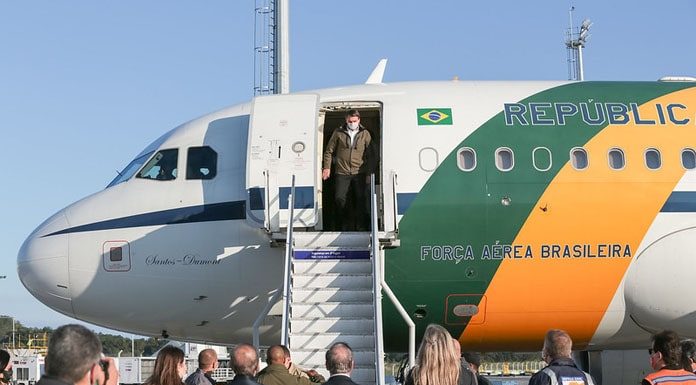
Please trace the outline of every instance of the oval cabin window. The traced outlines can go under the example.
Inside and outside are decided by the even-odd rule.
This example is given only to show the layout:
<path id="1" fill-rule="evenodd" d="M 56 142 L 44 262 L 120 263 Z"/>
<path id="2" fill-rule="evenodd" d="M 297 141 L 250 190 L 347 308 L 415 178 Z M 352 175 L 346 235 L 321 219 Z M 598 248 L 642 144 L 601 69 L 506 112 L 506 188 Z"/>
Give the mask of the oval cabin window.
<path id="1" fill-rule="evenodd" d="M 476 153 L 473 149 L 469 148 L 463 148 L 458 151 L 457 156 L 457 163 L 459 168 L 463 171 L 471 171 L 475 169 L 477 162 Z"/>
<path id="2" fill-rule="evenodd" d="M 655 170 L 661 168 L 661 157 L 660 153 L 657 149 L 651 148 L 645 151 L 645 161 L 647 169 Z"/>
<path id="3" fill-rule="evenodd" d="M 681 156 L 682 160 L 682 165 L 685 169 L 690 170 L 696 169 L 696 152 L 692 149 L 684 149 L 682 152 Z"/>
<path id="4" fill-rule="evenodd" d="M 514 157 L 513 153 L 511 149 L 504 147 L 506 148 L 500 148 L 496 150 L 495 157 L 495 163 L 497 168 L 501 171 L 510 171 L 514 166 Z"/>
<path id="5" fill-rule="evenodd" d="M 433 172 L 437 167 L 439 163 L 439 157 L 437 151 L 433 148 L 427 147 L 421 149 L 419 153 L 419 165 L 422 170 L 428 172 Z"/>
<path id="6" fill-rule="evenodd" d="M 625 166 L 625 159 L 624 154 L 622 150 L 617 148 L 614 148 L 608 151 L 608 157 L 609 165 L 612 169 L 617 170 L 623 169 Z"/>
<path id="7" fill-rule="evenodd" d="M 534 168 L 539 171 L 548 171 L 552 166 L 552 156 L 551 152 L 548 148 L 542 147 L 538 147 L 533 150 L 532 156 Z"/>
<path id="8" fill-rule="evenodd" d="M 585 149 L 581 148 L 573 148 L 571 151 L 571 163 L 573 167 L 577 170 L 583 170 L 587 168 L 589 163 L 588 159 L 588 155 Z"/>

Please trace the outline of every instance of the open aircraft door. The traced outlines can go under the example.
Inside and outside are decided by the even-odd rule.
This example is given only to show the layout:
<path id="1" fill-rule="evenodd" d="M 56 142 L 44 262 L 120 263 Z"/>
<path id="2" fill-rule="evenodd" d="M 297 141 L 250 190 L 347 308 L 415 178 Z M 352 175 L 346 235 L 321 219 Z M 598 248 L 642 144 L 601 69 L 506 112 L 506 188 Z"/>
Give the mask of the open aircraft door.
<path id="1" fill-rule="evenodd" d="M 263 222 L 265 228 L 272 232 L 277 232 L 287 227 L 289 216 L 288 204 L 293 174 L 295 175 L 295 226 L 310 227 L 315 225 L 317 221 L 316 181 L 319 177 L 316 149 L 318 94 L 300 94 L 298 95 L 273 95 L 256 97 L 252 103 L 247 154 L 246 186 L 248 195 L 248 212 L 250 220 L 259 223 Z"/>

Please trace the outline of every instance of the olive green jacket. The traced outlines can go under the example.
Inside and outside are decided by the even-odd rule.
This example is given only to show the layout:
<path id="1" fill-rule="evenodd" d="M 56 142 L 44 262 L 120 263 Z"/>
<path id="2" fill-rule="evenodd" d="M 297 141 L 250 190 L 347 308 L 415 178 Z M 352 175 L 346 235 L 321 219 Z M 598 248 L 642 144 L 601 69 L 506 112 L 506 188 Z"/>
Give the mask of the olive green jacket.
<path id="1" fill-rule="evenodd" d="M 308 379 L 308 378 L 296 376 L 290 373 L 288 369 L 283 364 L 270 364 L 258 374 L 257 382 L 263 385 L 317 385 Z"/>
<path id="2" fill-rule="evenodd" d="M 334 131 L 326 146 L 323 158 L 323 169 L 330 169 L 333 162 L 335 166 L 335 173 L 341 175 L 352 175 L 363 174 L 368 175 L 375 172 L 376 154 L 370 133 L 361 125 L 351 146 L 351 140 L 345 125 L 344 125 Z"/>

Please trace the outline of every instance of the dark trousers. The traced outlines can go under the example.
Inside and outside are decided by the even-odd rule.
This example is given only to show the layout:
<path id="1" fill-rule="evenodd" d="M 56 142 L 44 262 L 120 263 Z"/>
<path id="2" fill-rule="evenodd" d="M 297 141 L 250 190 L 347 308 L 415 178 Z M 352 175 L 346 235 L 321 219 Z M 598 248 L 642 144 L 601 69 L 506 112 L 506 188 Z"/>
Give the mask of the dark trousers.
<path id="1" fill-rule="evenodd" d="M 337 175 L 335 177 L 335 196 L 337 223 L 340 230 L 347 231 L 352 231 L 354 230 L 363 231 L 367 230 L 366 207 L 367 207 L 366 196 L 367 183 L 365 174 L 349 175 Z"/>

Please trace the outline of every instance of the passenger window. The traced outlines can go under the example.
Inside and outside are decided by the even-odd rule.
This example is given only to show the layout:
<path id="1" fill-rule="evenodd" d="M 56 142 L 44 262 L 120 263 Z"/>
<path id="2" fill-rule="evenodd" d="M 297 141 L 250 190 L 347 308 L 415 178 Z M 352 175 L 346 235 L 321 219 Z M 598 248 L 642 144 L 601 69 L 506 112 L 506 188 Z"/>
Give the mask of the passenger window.
<path id="1" fill-rule="evenodd" d="M 160 150 L 150 159 L 136 176 L 137 178 L 166 181 L 176 179 L 178 171 L 177 167 L 178 159 L 178 149 Z"/>
<path id="2" fill-rule="evenodd" d="M 429 147 L 425 147 L 420 150 L 419 155 L 419 165 L 422 170 L 428 172 L 432 172 L 436 169 L 439 164 L 439 156 L 437 150 L 433 148 Z"/>
<path id="3" fill-rule="evenodd" d="M 536 170 L 541 171 L 548 171 L 552 166 L 552 156 L 551 152 L 548 148 L 542 147 L 538 147 L 533 150 L 532 156 L 533 158 L 533 165 Z"/>
<path id="4" fill-rule="evenodd" d="M 495 156 L 495 163 L 497 168 L 501 171 L 510 171 L 514 166 L 514 155 L 511 149 L 506 147 L 496 149 Z"/>
<path id="5" fill-rule="evenodd" d="M 475 169 L 477 163 L 476 154 L 475 150 L 468 148 L 463 148 L 458 151 L 457 156 L 457 164 L 459 168 L 463 171 L 471 171 Z"/>
<path id="6" fill-rule="evenodd" d="M 625 159 L 624 154 L 622 150 L 617 148 L 614 148 L 608 151 L 608 157 L 609 165 L 612 169 L 617 170 L 623 169 L 625 166 Z"/>
<path id="7" fill-rule="evenodd" d="M 682 164 L 685 169 L 690 170 L 696 169 L 696 152 L 692 149 L 684 149 L 682 152 L 681 156 L 682 160 Z"/>
<path id="8" fill-rule="evenodd" d="M 588 156 L 586 150 L 582 148 L 576 147 L 571 150 L 570 159 L 571 157 L 571 165 L 577 170 L 583 170 L 587 168 L 589 163 Z"/>
<path id="9" fill-rule="evenodd" d="M 645 162 L 648 169 L 655 170 L 661 168 L 661 157 L 660 153 L 657 149 L 651 148 L 645 151 Z"/>
<path id="10" fill-rule="evenodd" d="M 217 154 L 213 149 L 208 146 L 204 146 L 202 147 L 190 147 L 188 150 L 186 179 L 190 179 L 197 180 L 202 179 L 206 180 L 215 178 L 217 171 Z"/>

